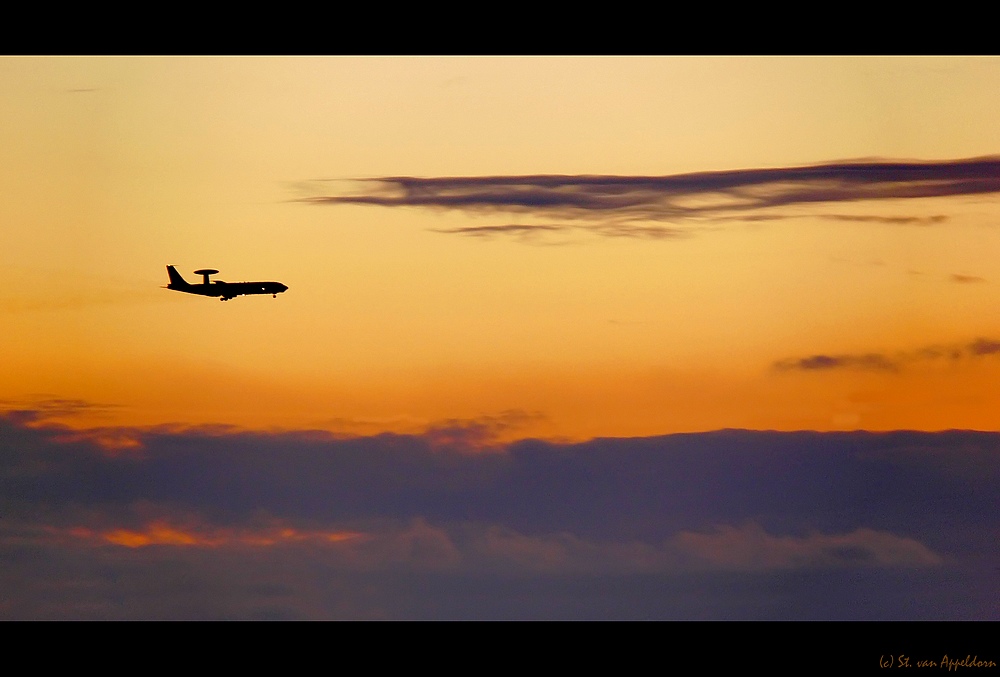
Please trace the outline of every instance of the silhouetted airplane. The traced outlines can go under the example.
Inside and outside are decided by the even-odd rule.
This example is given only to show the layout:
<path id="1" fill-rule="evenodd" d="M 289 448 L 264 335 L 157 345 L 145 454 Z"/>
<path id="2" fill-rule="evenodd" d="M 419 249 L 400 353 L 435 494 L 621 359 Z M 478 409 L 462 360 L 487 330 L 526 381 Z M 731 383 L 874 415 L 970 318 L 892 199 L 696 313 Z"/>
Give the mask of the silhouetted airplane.
<path id="1" fill-rule="evenodd" d="M 220 297 L 220 300 L 225 301 L 241 295 L 271 294 L 276 298 L 277 293 L 285 292 L 289 287 L 281 283 L 272 281 L 262 282 L 245 282 L 229 283 L 219 280 L 210 282 L 209 276 L 220 271 L 213 269 L 203 269 L 195 271 L 195 274 L 202 275 L 204 282 L 200 284 L 190 284 L 177 272 L 174 266 L 168 264 L 167 269 L 170 282 L 165 288 L 192 294 Z"/>

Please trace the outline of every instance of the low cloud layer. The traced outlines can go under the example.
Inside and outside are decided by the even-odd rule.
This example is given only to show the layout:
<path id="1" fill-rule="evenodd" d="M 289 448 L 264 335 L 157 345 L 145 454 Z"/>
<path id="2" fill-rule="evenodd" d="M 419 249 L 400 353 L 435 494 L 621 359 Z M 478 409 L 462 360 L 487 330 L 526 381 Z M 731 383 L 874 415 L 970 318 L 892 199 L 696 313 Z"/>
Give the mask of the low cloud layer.
<path id="1" fill-rule="evenodd" d="M 559 221 L 554 223 L 505 224 L 458 228 L 440 231 L 480 237 L 510 235 L 526 240 L 548 233 L 582 228 L 607 237 L 671 238 L 690 231 L 690 223 L 696 220 L 740 219 L 757 220 L 788 217 L 787 208 L 936 197 L 994 194 L 1000 191 L 1000 159 L 991 157 L 951 161 L 921 162 L 865 161 L 834 163 L 800 167 L 750 169 L 658 176 L 548 175 L 445 177 L 380 177 L 353 181 L 351 194 L 332 194 L 325 189 L 333 182 L 313 182 L 305 187 L 312 193 L 299 201 L 320 205 L 364 205 L 456 210 L 476 214 L 504 213 Z M 925 225 L 943 222 L 947 216 L 819 215 L 823 218 L 915 225 Z M 657 222 L 671 222 L 675 227 L 658 226 Z"/>
<path id="2" fill-rule="evenodd" d="M 158 518 L 129 528 L 48 527 L 35 536 L 40 540 L 84 547 L 118 546 L 132 549 L 154 547 L 204 550 L 239 549 L 249 553 L 257 550 L 305 545 L 322 552 L 326 562 L 344 570 L 359 571 L 391 570 L 512 576 L 551 575 L 580 575 L 673 574 L 720 571 L 747 573 L 805 569 L 860 568 L 917 568 L 941 566 L 943 559 L 917 540 L 868 529 L 858 529 L 850 533 L 773 536 L 753 522 L 735 527 L 728 524 L 707 532 L 680 531 L 673 537 L 659 542 L 586 540 L 567 532 L 527 535 L 503 526 L 467 524 L 433 525 L 419 516 L 406 521 L 371 522 L 364 530 L 304 530 L 281 522 L 225 528 L 185 519 Z"/>
<path id="3" fill-rule="evenodd" d="M 74 431 L 23 413 L 0 415 L 0 579 L 9 593 L 0 606 L 4 618 L 995 618 L 996 578 L 983 578 L 1000 554 L 995 539 L 1000 488 L 1000 435 L 985 433 L 779 433 L 734 431 L 563 444 L 531 440 L 500 444 L 496 437 L 527 414 L 513 412 L 471 421 L 451 421 L 420 434 L 340 437 L 313 432 L 260 433 L 227 428 L 132 428 Z M 117 435 L 133 444 L 111 449 L 100 440 Z"/>

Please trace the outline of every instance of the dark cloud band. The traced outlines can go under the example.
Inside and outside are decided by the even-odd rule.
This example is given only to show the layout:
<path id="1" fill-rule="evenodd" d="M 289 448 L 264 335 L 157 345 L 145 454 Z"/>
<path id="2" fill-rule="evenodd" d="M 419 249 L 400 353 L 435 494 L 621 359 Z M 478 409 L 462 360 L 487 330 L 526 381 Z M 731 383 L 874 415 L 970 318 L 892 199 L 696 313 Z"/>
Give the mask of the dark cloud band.
<path id="1" fill-rule="evenodd" d="M 302 202 L 325 205 L 371 205 L 387 207 L 416 207 L 492 213 L 515 213 L 535 217 L 582 221 L 601 235 L 662 238 L 674 235 L 669 229 L 621 227 L 639 221 L 683 222 L 693 219 L 781 218 L 781 215 L 761 215 L 760 211 L 805 205 L 1000 193 L 1000 158 L 989 157 L 954 161 L 926 162 L 865 161 L 784 168 L 751 169 L 658 176 L 550 175 L 446 177 L 382 177 L 357 180 L 361 193 L 350 195 L 322 194 L 299 198 Z M 505 234 L 521 235 L 555 227 L 544 224 L 512 224 L 445 231 L 470 235 Z M 826 216 L 837 219 L 908 224 L 938 223 L 946 217 Z"/>

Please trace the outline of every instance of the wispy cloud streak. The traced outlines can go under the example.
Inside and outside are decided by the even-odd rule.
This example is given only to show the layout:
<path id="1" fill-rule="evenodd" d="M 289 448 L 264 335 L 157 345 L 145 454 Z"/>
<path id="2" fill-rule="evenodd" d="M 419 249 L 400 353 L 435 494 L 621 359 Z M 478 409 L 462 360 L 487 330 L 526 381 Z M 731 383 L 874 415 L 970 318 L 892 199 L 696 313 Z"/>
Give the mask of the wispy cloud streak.
<path id="1" fill-rule="evenodd" d="M 971 284 L 988 282 L 986 279 L 978 276 L 967 275 L 963 274 L 951 274 L 950 277 L 951 281 L 961 284 Z"/>
<path id="2" fill-rule="evenodd" d="M 907 225 L 934 225 L 942 223 L 949 218 L 945 215 L 935 215 L 927 217 L 907 216 L 888 216 L 866 215 L 846 215 L 828 214 L 826 215 L 821 215 L 821 218 L 831 220 L 851 222 L 892 224 Z"/>
<path id="3" fill-rule="evenodd" d="M 910 364 L 944 359 L 956 361 L 1000 354 L 1000 341 L 986 338 L 979 338 L 964 344 L 932 345 L 911 352 L 848 354 L 816 354 L 805 357 L 783 359 L 775 362 L 772 367 L 778 371 L 818 371 L 842 369 L 853 369 L 898 372 Z"/>
<path id="4" fill-rule="evenodd" d="M 551 175 L 443 177 L 381 177 L 357 180 L 354 185 L 362 190 L 355 194 L 320 194 L 299 198 L 302 202 L 321 205 L 364 205 L 442 209 L 479 213 L 512 213 L 538 217 L 575 221 L 601 235 L 655 238 L 673 237 L 678 231 L 656 227 L 635 227 L 635 222 L 647 221 L 680 223 L 698 219 L 740 219 L 785 218 L 780 214 L 764 214 L 760 212 L 796 206 L 1000 193 L 1000 158 L 989 157 L 951 161 L 925 162 L 857 161 L 798 167 L 749 169 L 659 176 Z M 566 227 L 543 224 L 511 224 L 443 231 L 469 235 L 509 234 L 518 236 Z M 945 217 L 818 215 L 843 220 L 925 225 L 942 222 Z"/>
<path id="5" fill-rule="evenodd" d="M 797 370 L 810 371 L 848 368 L 897 372 L 900 367 L 898 362 L 892 358 L 876 353 L 868 354 L 842 354 L 834 355 L 818 354 L 802 358 L 792 358 L 776 362 L 774 366 L 779 370 Z"/>
<path id="6" fill-rule="evenodd" d="M 71 398 L 61 398 L 56 396 L 44 394 L 38 394 L 33 396 L 15 400 L 0 400 L 0 409 L 6 415 L 26 423 L 46 424 L 58 419 L 73 417 L 83 414 L 92 416 L 106 414 L 118 409 L 119 405 L 100 403 Z"/>

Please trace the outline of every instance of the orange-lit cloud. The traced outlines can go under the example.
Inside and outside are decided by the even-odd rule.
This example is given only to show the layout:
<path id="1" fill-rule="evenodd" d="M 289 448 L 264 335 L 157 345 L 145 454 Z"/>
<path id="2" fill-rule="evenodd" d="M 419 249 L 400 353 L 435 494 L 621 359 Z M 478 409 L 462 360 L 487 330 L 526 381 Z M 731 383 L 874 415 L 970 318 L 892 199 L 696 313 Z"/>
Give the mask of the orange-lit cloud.
<path id="1" fill-rule="evenodd" d="M 68 528 L 67 533 L 75 537 L 132 548 L 139 548 L 158 545 L 185 547 L 218 548 L 241 545 L 245 546 L 262 547 L 304 542 L 323 543 L 335 543 L 364 537 L 362 533 L 351 531 L 304 531 L 285 526 L 256 531 L 213 528 L 207 526 L 195 527 L 174 526 L 165 520 L 151 522 L 140 529 L 119 528 L 106 530 L 94 530 L 83 527 Z"/>
<path id="2" fill-rule="evenodd" d="M 0 412 L 30 427 L 47 429 L 55 433 L 55 438 L 61 442 L 91 442 L 107 452 L 113 454 L 141 449 L 139 429 L 124 427 L 94 427 L 86 424 L 95 419 L 99 420 L 120 411 L 121 406 L 91 402 L 81 399 L 61 398 L 40 395 L 16 401 L 0 402 Z"/>

